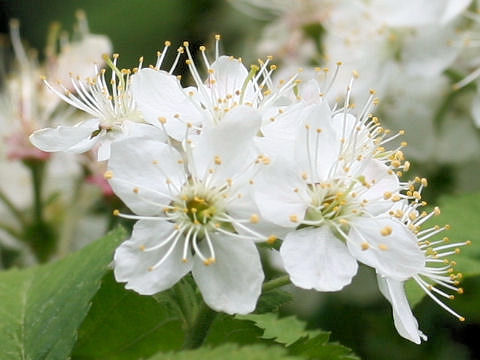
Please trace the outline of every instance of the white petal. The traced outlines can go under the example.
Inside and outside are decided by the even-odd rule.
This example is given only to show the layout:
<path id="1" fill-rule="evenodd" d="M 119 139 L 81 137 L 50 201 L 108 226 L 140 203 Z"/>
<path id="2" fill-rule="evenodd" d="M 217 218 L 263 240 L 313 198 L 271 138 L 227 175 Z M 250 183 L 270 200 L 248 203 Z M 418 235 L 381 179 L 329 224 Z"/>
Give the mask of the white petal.
<path id="1" fill-rule="evenodd" d="M 271 108 L 263 112 L 264 119 L 263 121 L 262 132 L 265 137 L 276 139 L 278 138 L 283 139 L 287 139 L 294 141 L 296 137 L 297 130 L 300 125 L 302 120 L 310 113 L 311 109 L 302 102 L 282 109 L 282 113 L 277 112 L 280 109 Z"/>
<path id="2" fill-rule="evenodd" d="M 376 160 L 366 160 L 356 164 L 362 167 L 358 173 L 362 175 L 367 184 L 370 186 L 366 191 L 362 193 L 360 199 L 368 201 L 365 208 L 370 214 L 377 215 L 383 213 L 392 207 L 392 203 L 391 199 L 385 200 L 384 197 L 385 192 L 389 192 L 393 193 L 399 190 L 399 179 L 383 162 Z M 356 172 L 353 168 L 352 172 Z"/>
<path id="3" fill-rule="evenodd" d="M 182 140 L 185 134 L 186 123 L 199 124 L 202 120 L 204 115 L 195 107 L 193 102 L 184 91 L 176 77 L 163 71 L 158 71 L 148 68 L 144 68 L 132 77 L 132 93 L 135 100 L 146 121 L 156 126 L 161 126 L 158 119 L 162 117 L 166 119 L 165 127 L 169 135 L 178 140 Z"/>
<path id="4" fill-rule="evenodd" d="M 221 56 L 210 66 L 213 70 L 213 78 L 215 79 L 215 83 L 212 88 L 214 97 L 224 99 L 228 96 L 235 96 L 236 92 L 242 91 L 243 86 L 248 76 L 248 71 L 240 60 L 234 58 L 229 56 Z M 244 101 L 253 101 L 254 89 L 251 81 L 246 85 L 244 96 L 243 94 Z"/>
<path id="5" fill-rule="evenodd" d="M 408 39 L 405 43 L 404 47 L 402 51 L 402 56 L 405 60 L 405 69 L 408 75 L 429 78 L 439 75 L 450 66 L 451 66 L 460 52 L 461 46 L 452 45 L 450 39 L 456 39 L 456 29 L 453 25 L 449 26 L 442 26 L 428 26 L 420 28 L 412 35 Z"/>
<path id="6" fill-rule="evenodd" d="M 185 181 L 184 166 L 180 163 L 182 159 L 180 154 L 176 150 L 164 143 L 144 138 L 132 138 L 118 141 L 111 144 L 112 152 L 109 164 L 109 169 L 114 174 L 109 181 L 114 191 L 126 204 L 135 213 L 143 215 L 152 215 L 161 214 L 165 206 L 171 203 L 173 196 L 178 193 L 178 189 Z"/>
<path id="7" fill-rule="evenodd" d="M 285 239 L 280 249 L 280 253 L 286 270 L 290 276 L 291 281 L 297 286 L 307 289 L 314 289 L 320 291 L 338 291 L 350 283 L 358 268 L 356 260 L 351 256 L 346 247 L 327 227 L 321 227 L 319 228 L 306 228 L 301 230 L 290 232 Z"/>
<path id="8" fill-rule="evenodd" d="M 152 125 L 125 120 L 122 125 L 122 137 L 116 137 L 116 140 L 120 140 L 122 138 L 127 137 L 131 138 L 132 137 L 143 137 L 164 142 L 167 138 L 164 131 Z"/>
<path id="9" fill-rule="evenodd" d="M 297 132 L 295 155 L 299 167 L 301 172 L 306 172 L 315 183 L 326 179 L 330 170 L 338 157 L 339 145 L 334 136 L 335 132 L 331 124 L 331 112 L 327 102 L 320 103 L 309 106 L 310 112 L 304 112 L 302 122 Z"/>
<path id="10" fill-rule="evenodd" d="M 205 301 L 212 309 L 225 312 L 229 314 L 245 314 L 254 311 L 258 297 L 260 296 L 264 276 L 258 252 L 253 242 L 241 240 L 234 240 L 212 235 L 212 242 L 215 250 L 216 258 L 216 262 L 206 266 L 199 257 L 195 255 L 193 259 L 194 263 L 192 271 L 195 280 L 199 287 Z M 200 245 L 201 250 L 206 254 L 209 254 L 205 240 L 203 240 Z"/>
<path id="11" fill-rule="evenodd" d="M 405 294 L 403 282 L 398 281 L 377 275 L 377 279 L 380 291 L 388 300 L 392 306 L 395 327 L 401 336 L 417 344 L 421 344 L 421 339 L 427 340 L 426 336 L 418 329 L 418 323 L 413 315 Z"/>
<path id="12" fill-rule="evenodd" d="M 425 256 L 418 246 L 416 237 L 405 225 L 393 219 L 382 217 L 374 218 L 358 218 L 352 221 L 350 231 L 348 235 L 347 245 L 352 255 L 358 260 L 376 269 L 378 273 L 396 280 L 405 280 L 422 271 L 425 265 Z M 390 232 L 390 235 L 383 235 L 382 232 Z M 367 243 L 369 248 L 365 249 Z"/>
<path id="13" fill-rule="evenodd" d="M 379 20 L 386 22 L 387 25 L 397 27 L 416 27 L 429 24 L 445 24 L 457 16 L 469 6 L 472 0 L 437 0 L 433 1 L 427 0 L 405 0 L 401 2 L 394 0 L 380 0 L 374 2 L 375 9 L 380 17 Z"/>
<path id="14" fill-rule="evenodd" d="M 291 220 L 292 216 L 296 217 L 300 223 L 304 219 L 305 213 L 310 203 L 310 199 L 306 192 L 306 185 L 297 174 L 296 174 L 279 160 L 263 169 L 255 179 L 254 190 L 254 194 L 255 200 L 262 216 L 269 221 L 281 226 L 290 227 L 295 227 L 299 224 Z"/>
<path id="15" fill-rule="evenodd" d="M 279 239 L 284 238 L 284 235 L 291 229 L 282 227 L 275 224 L 262 217 L 258 208 L 254 200 L 252 192 L 248 191 L 242 193 L 242 197 L 234 201 L 230 202 L 226 208 L 227 211 L 230 216 L 235 219 L 252 219 L 252 216 L 258 218 L 258 221 L 252 221 L 248 223 L 243 223 L 242 226 L 233 222 L 232 224 L 238 233 L 245 235 L 251 236 L 254 241 L 264 241 L 271 236 Z"/>
<path id="16" fill-rule="evenodd" d="M 101 136 L 103 134 L 98 134 L 96 137 L 91 134 L 99 129 L 99 119 L 92 119 L 80 123 L 72 127 L 68 126 L 59 126 L 55 128 L 46 128 L 35 131 L 30 137 L 32 144 L 41 150 L 48 152 L 67 151 L 65 152 L 81 153 L 91 149 Z"/>
<path id="17" fill-rule="evenodd" d="M 97 150 L 97 161 L 101 162 L 109 159 L 111 154 L 111 144 L 112 140 L 107 138 L 108 139 L 104 139 L 100 145 Z"/>
<path id="18" fill-rule="evenodd" d="M 202 176 L 207 173 L 209 169 L 215 169 L 215 180 L 221 184 L 228 178 L 232 178 L 246 170 L 246 168 L 254 159 L 255 155 L 255 147 L 254 138 L 260 128 L 261 120 L 260 114 L 255 110 L 247 106 L 239 106 L 228 112 L 219 124 L 204 129 L 202 134 L 198 138 L 198 142 L 193 152 L 195 171 L 197 175 Z M 221 164 L 216 164 L 215 161 L 217 157 L 221 159 Z"/>
<path id="19" fill-rule="evenodd" d="M 170 288 L 192 269 L 192 261 L 182 262 L 183 243 L 184 239 L 182 237 L 162 264 L 150 271 L 149 268 L 153 266 L 162 259 L 173 243 L 172 241 L 159 249 L 150 251 L 142 251 L 141 247 L 150 248 L 160 243 L 168 237 L 174 230 L 173 224 L 163 221 L 149 221 L 143 220 L 137 222 L 134 227 L 131 238 L 120 245 L 117 249 L 114 256 L 114 271 L 115 277 L 118 282 L 127 282 L 125 287 L 144 295 L 151 295 Z"/>

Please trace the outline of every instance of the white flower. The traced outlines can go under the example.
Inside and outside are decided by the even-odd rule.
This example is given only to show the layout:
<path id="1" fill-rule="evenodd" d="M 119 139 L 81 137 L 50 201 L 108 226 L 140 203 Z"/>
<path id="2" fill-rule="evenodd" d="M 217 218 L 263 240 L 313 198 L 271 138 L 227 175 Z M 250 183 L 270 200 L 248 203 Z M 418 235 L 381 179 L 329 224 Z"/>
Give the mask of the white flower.
<path id="1" fill-rule="evenodd" d="M 44 86 L 40 79 L 41 72 L 52 78 L 62 79 L 68 76 L 67 62 L 71 64 L 71 60 L 74 56 L 76 70 L 85 77 L 92 73 L 91 62 L 100 61 L 102 53 L 110 52 L 111 44 L 105 36 L 89 34 L 85 16 L 81 11 L 78 15 L 78 22 L 74 40 L 63 39 L 60 49 L 56 49 L 59 27 L 53 26 L 48 37 L 49 41 L 45 53 L 46 59 L 44 63 L 39 64 L 36 52 L 32 49 L 27 49 L 22 43 L 19 30 L 19 22 L 15 20 L 10 21 L 10 35 L 15 57 L 12 67 L 8 73 L 0 97 L 1 108 L 0 117 L 0 130 L 9 141 L 7 152 L 9 158 L 18 159 L 32 158 L 45 159 L 49 155 L 31 146 L 27 137 L 35 130 L 49 125 L 59 119 L 70 119 L 74 117 L 78 122 L 78 118 L 70 109 L 66 111 L 58 106 L 60 101 Z"/>
<path id="2" fill-rule="evenodd" d="M 188 42 L 184 42 L 184 48 L 179 48 L 181 52 L 186 51 L 188 58 L 186 62 L 196 86 L 183 89 L 178 80 L 165 71 L 158 71 L 158 68 L 140 70 L 132 79 L 132 93 L 147 122 L 156 126 L 163 126 L 169 135 L 178 141 L 184 138 L 187 124 L 192 124 L 194 130 L 199 130 L 202 126 L 219 124 L 228 112 L 239 106 L 245 105 L 264 110 L 273 105 L 288 91 L 294 86 L 294 77 L 274 90 L 270 77 L 272 72 L 276 69 L 275 65 L 269 65 L 271 59 L 269 58 L 258 66 L 254 65 L 249 72 L 239 59 L 226 56 L 219 56 L 218 43 L 220 38 L 217 34 L 216 52 L 215 61 L 210 63 L 205 54 L 205 46 L 200 47 L 202 58 L 208 74 L 204 81 L 201 76 L 190 53 Z"/>
<path id="3" fill-rule="evenodd" d="M 260 127 L 260 115 L 247 106 L 238 106 L 227 114 L 219 126 L 205 128 L 200 136 L 187 137 L 182 146 L 183 156 L 168 144 L 142 138 L 122 140 L 112 145 L 113 150 L 106 175 L 115 192 L 137 215 L 118 214 L 126 218 L 138 219 L 130 239 L 122 244 L 115 252 L 115 278 L 121 282 L 127 282 L 126 287 L 142 294 L 153 294 L 171 287 L 186 274 L 191 271 L 207 304 L 213 309 L 230 313 L 247 313 L 254 310 L 264 277 L 259 256 L 254 241 L 263 241 L 273 237 L 261 223 L 258 211 L 250 197 L 250 187 L 258 167 L 269 161 L 264 157 L 258 158 L 253 148 L 253 138 Z"/>
<path id="4" fill-rule="evenodd" d="M 104 59 L 112 70 L 111 80 L 107 80 L 104 69 L 100 70 L 95 66 L 96 77 L 92 79 L 88 77 L 85 81 L 78 77 L 71 77 L 71 86 L 74 92 L 63 86 L 64 94 L 45 80 L 45 84 L 59 97 L 72 106 L 94 117 L 88 120 L 80 122 L 73 126 L 58 126 L 54 128 L 47 128 L 35 131 L 30 138 L 31 142 L 40 149 L 47 152 L 62 151 L 76 153 L 82 153 L 91 149 L 98 144 L 98 161 L 107 160 L 110 156 L 110 144 L 114 141 L 127 137 L 140 136 L 149 136 L 164 139 L 162 132 L 144 123 L 141 114 L 137 109 L 130 92 L 130 77 L 131 71 L 125 69 L 119 70 L 117 66 L 118 54 L 113 54 L 113 62 L 105 55 Z M 144 59 L 140 59 L 140 68 Z"/>
<path id="5" fill-rule="evenodd" d="M 451 292 L 462 294 L 464 290 L 458 286 L 462 274 L 454 272 L 455 262 L 447 260 L 448 256 L 459 253 L 461 246 L 469 245 L 470 241 L 458 243 L 449 243 L 447 236 L 439 240 L 428 240 L 449 228 L 448 224 L 442 227 L 437 225 L 426 228 L 422 226 L 434 216 L 441 213 L 437 207 L 429 213 L 424 211 L 420 212 L 419 208 L 424 204 L 417 195 L 415 201 L 409 203 L 405 201 L 398 202 L 391 212 L 415 236 L 418 246 L 423 252 L 426 264 L 411 276 L 427 295 L 444 309 L 462 321 L 466 320 L 437 298 L 441 297 L 452 300 L 454 296 Z M 395 326 L 400 335 L 418 344 L 427 338 L 418 328 L 418 324 L 410 309 L 405 293 L 403 281 L 399 281 L 386 276 L 377 275 L 379 288 L 384 296 L 389 300 L 392 306 Z M 423 187 L 427 185 L 426 180 L 416 178 L 416 182 L 421 184 L 416 193 L 421 193 Z M 414 190 L 414 182 L 409 187 Z"/>
<path id="6" fill-rule="evenodd" d="M 415 238 L 402 223 L 392 217 L 387 213 L 394 203 L 404 196 L 399 192 L 406 189 L 406 184 L 399 181 L 394 169 L 409 168 L 400 150 L 386 151 L 381 145 L 391 139 L 385 137 L 385 132 L 378 124 L 378 120 L 369 115 L 370 100 L 357 118 L 349 112 L 348 91 L 344 109 L 333 110 L 317 95 L 318 103 L 309 104 L 300 103 L 278 115 L 271 124 L 262 128 L 265 138 L 259 143 L 274 160 L 273 164 L 263 172 L 256 182 L 255 195 L 261 214 L 269 221 L 291 229 L 285 238 L 280 250 L 286 269 L 295 285 L 325 291 L 339 290 L 349 283 L 357 270 L 356 259 L 374 268 L 381 274 L 400 280 L 407 280 L 424 265 L 423 255 L 416 243 Z"/>

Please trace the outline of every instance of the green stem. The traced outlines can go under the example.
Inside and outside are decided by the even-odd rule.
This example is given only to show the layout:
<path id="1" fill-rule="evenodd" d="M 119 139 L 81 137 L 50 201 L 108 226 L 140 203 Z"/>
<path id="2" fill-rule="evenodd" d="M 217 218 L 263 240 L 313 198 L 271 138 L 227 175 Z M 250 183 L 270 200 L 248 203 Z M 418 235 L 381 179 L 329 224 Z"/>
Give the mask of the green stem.
<path id="1" fill-rule="evenodd" d="M 195 349 L 201 346 L 205 339 L 207 335 L 211 325 L 215 318 L 217 313 L 211 309 L 204 303 L 203 303 L 199 309 L 196 317 L 192 325 L 188 330 L 186 334 L 185 340 L 183 345 L 183 349 Z"/>
<path id="2" fill-rule="evenodd" d="M 21 233 L 20 233 L 13 227 L 8 224 L 5 224 L 0 222 L 0 228 L 13 237 L 17 239 L 20 239 L 21 237 Z"/>
<path id="3" fill-rule="evenodd" d="M 190 300 L 189 295 L 185 288 L 187 285 L 182 282 L 180 282 L 174 289 L 177 302 L 183 317 L 186 323 L 187 328 L 190 329 L 193 327 L 195 319 L 194 318 L 194 304 Z"/>
<path id="4" fill-rule="evenodd" d="M 26 163 L 29 168 L 31 172 L 34 197 L 34 218 L 36 223 L 39 224 L 43 223 L 43 211 L 42 192 L 42 188 L 44 168 L 45 163 L 36 161 L 32 161 Z"/>
<path id="5" fill-rule="evenodd" d="M 23 213 L 18 209 L 16 207 L 13 203 L 8 197 L 8 196 L 1 191 L 0 192 L 0 199 L 11 212 L 23 226 L 24 225 L 26 224 L 26 221 Z"/>
<path id="6" fill-rule="evenodd" d="M 276 288 L 291 284 L 290 279 L 288 275 L 284 275 L 268 281 L 263 284 L 262 288 L 262 292 L 267 292 L 276 289 Z"/>

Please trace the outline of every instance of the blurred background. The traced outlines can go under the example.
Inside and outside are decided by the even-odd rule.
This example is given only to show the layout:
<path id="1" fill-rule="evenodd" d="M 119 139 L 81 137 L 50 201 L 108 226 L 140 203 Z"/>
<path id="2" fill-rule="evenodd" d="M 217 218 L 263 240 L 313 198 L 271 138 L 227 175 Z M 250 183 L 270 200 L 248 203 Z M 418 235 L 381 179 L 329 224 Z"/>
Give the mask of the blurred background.
<path id="1" fill-rule="evenodd" d="M 194 49 L 213 43 L 214 34 L 222 34 L 222 53 L 242 57 L 246 64 L 256 60 L 258 53 L 256 44 L 264 27 L 272 18 L 248 16 L 226 1 L 216 0 L 125 0 L 105 1 L 91 0 L 75 1 L 53 0 L 46 1 L 32 0 L 0 1 L 0 31 L 4 37 L 8 37 L 8 21 L 13 18 L 19 19 L 22 39 L 32 47 L 40 50 L 44 48 L 49 25 L 53 22 L 60 22 L 64 30 L 71 31 L 74 24 L 76 10 L 83 9 L 87 15 L 90 31 L 95 34 L 107 35 L 112 40 L 114 52 L 120 54 L 119 67 L 131 68 L 137 65 L 139 56 L 144 56 L 146 65 L 156 60 L 156 51 L 162 49 L 165 40 L 170 40 L 174 48 L 180 46 L 183 40 L 188 40 Z M 480 279 L 474 276 L 464 281 L 465 294 L 457 298 L 452 307 L 467 318 L 466 322 L 460 323 L 426 297 L 414 310 L 421 328 L 429 337 L 429 341 L 419 346 L 401 338 L 396 332 L 393 324 L 390 305 L 378 292 L 374 272 L 363 267 L 353 284 L 339 294 L 319 294 L 314 292 L 294 290 L 295 300 L 283 312 L 292 313 L 307 321 L 310 327 L 332 331 L 331 338 L 353 349 L 363 359 L 446 359 L 480 359 L 480 352 L 476 344 L 480 328 Z M 479 190 L 479 157 L 467 158 L 467 164 L 458 165 L 446 162 L 436 166 L 429 160 L 414 166 L 414 174 L 429 178 L 435 190 L 427 195 L 429 201 L 437 201 L 442 195 L 465 193 Z M 172 50 L 170 60 L 175 55 Z M 460 177 L 462 185 L 457 185 Z M 480 221 L 480 213 L 475 214 Z M 460 168 L 464 175 L 459 175 Z"/>

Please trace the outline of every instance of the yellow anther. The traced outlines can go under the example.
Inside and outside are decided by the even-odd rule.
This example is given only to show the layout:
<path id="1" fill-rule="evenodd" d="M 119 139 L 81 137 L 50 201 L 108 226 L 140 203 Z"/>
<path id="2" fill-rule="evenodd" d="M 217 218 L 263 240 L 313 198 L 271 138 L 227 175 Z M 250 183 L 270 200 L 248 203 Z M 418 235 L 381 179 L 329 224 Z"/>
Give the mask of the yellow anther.
<path id="1" fill-rule="evenodd" d="M 275 243 L 275 242 L 278 238 L 274 235 L 270 235 L 267 239 L 266 242 L 271 245 Z"/>
<path id="2" fill-rule="evenodd" d="M 384 199 L 386 200 L 391 198 L 392 197 L 392 193 L 390 192 L 385 192 L 384 195 Z"/>
<path id="3" fill-rule="evenodd" d="M 161 124 L 165 124 L 167 121 L 168 120 L 164 117 L 159 117 L 158 120 Z"/>
<path id="4" fill-rule="evenodd" d="M 137 194 L 139 193 L 139 188 L 138 187 L 134 187 L 133 190 L 134 193 Z"/>
<path id="5" fill-rule="evenodd" d="M 370 246 L 369 245 L 367 242 L 363 242 L 361 245 L 361 249 L 364 251 L 368 249 L 369 249 Z"/>
<path id="6" fill-rule="evenodd" d="M 457 291 L 458 294 L 463 294 L 464 292 L 463 288 L 458 288 Z"/>
<path id="7" fill-rule="evenodd" d="M 208 266 L 216 262 L 216 259 L 214 258 L 209 258 L 204 261 L 204 265 Z"/>
<path id="8" fill-rule="evenodd" d="M 290 215 L 289 218 L 290 221 L 295 223 L 298 222 L 298 216 L 296 215 Z"/>
<path id="9" fill-rule="evenodd" d="M 114 209 L 112 213 L 113 213 L 114 216 L 119 216 L 120 215 L 120 211 L 118 209 Z"/>
<path id="10" fill-rule="evenodd" d="M 259 221 L 259 216 L 256 214 L 252 214 L 250 218 L 250 222 L 254 224 L 257 224 Z"/>
<path id="11" fill-rule="evenodd" d="M 141 251 L 145 251 L 146 248 L 145 245 L 140 245 L 139 248 Z"/>
<path id="12" fill-rule="evenodd" d="M 391 235 L 393 230 L 390 226 L 386 226 L 380 231 L 381 235 L 386 236 Z"/>
<path id="13" fill-rule="evenodd" d="M 379 244 L 378 247 L 380 250 L 384 251 L 388 250 L 388 246 L 384 244 Z"/>
<path id="14" fill-rule="evenodd" d="M 214 159 L 214 163 L 217 165 L 221 165 L 222 163 L 222 161 L 220 157 L 219 156 L 215 156 Z"/>
<path id="15" fill-rule="evenodd" d="M 107 170 L 104 174 L 104 178 L 108 180 L 113 178 L 113 172 L 111 170 Z"/>

